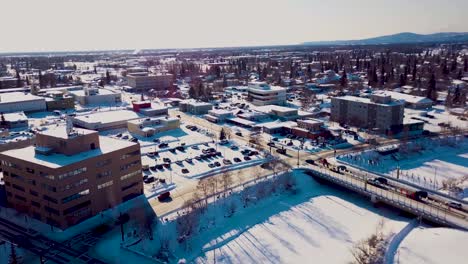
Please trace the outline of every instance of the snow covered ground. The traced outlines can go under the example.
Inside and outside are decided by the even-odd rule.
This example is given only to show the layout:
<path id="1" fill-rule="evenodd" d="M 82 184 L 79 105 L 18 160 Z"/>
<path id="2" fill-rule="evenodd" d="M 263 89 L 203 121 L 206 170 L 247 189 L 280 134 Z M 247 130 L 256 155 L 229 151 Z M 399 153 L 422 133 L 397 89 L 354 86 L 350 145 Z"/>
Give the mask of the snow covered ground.
<path id="1" fill-rule="evenodd" d="M 352 260 L 351 249 L 354 243 L 372 234 L 380 220 L 385 219 L 385 233 L 397 233 L 411 220 L 385 208 L 374 208 L 370 202 L 357 195 L 336 190 L 330 187 L 318 184 L 310 177 L 298 172 L 295 176 L 298 188 L 296 194 L 278 193 L 258 201 L 244 208 L 240 205 L 232 216 L 226 217 L 223 213 L 227 209 L 221 206 L 217 214 L 204 216 L 200 222 L 200 228 L 190 240 L 188 251 L 181 249 L 181 245 L 176 242 L 174 224 L 166 223 L 158 223 L 158 228 L 163 228 L 159 236 L 152 241 L 146 240 L 126 249 L 110 252 L 105 249 L 118 247 L 120 237 L 118 231 L 96 246 L 96 253 L 109 261 L 118 259 L 143 263 L 150 263 L 150 258 L 141 256 L 155 256 L 161 237 L 170 238 L 174 254 L 174 260 L 184 258 L 190 262 L 201 263 L 308 263 L 345 263 Z M 128 250 L 136 250 L 142 254 L 132 253 Z M 220 200 L 218 206 L 224 203 Z"/>
<path id="2" fill-rule="evenodd" d="M 468 232 L 446 228 L 440 228 L 418 227 L 410 232 L 408 236 L 402 241 L 395 257 L 395 263 L 410 264 L 435 264 L 458 263 L 466 263 L 468 256 L 467 248 L 468 238 Z"/>
<path id="3" fill-rule="evenodd" d="M 408 144 L 407 151 L 403 151 L 401 145 L 398 153 L 387 155 L 381 155 L 374 150 L 358 153 L 340 156 L 337 159 L 356 166 L 391 176 L 396 177 L 398 165 L 400 169 L 400 178 L 423 186 L 427 188 L 438 189 L 443 188 L 443 183 L 449 180 L 458 181 L 457 186 L 465 186 L 468 181 L 468 140 L 462 136 L 457 138 L 439 139 L 424 139 Z"/>

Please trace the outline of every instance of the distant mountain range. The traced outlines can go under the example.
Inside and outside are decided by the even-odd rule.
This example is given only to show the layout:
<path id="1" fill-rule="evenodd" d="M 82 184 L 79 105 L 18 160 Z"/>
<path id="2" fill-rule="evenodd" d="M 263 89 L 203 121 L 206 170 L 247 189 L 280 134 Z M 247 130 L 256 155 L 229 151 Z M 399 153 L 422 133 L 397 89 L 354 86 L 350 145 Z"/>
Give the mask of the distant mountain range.
<path id="1" fill-rule="evenodd" d="M 388 44 L 394 44 L 417 43 L 443 43 L 464 42 L 468 42 L 468 32 L 448 32 L 429 34 L 425 35 L 408 32 L 404 32 L 391 35 L 382 36 L 371 38 L 356 40 L 347 40 L 325 41 L 321 41 L 305 42 L 301 44 L 306 45 L 365 45 Z"/>

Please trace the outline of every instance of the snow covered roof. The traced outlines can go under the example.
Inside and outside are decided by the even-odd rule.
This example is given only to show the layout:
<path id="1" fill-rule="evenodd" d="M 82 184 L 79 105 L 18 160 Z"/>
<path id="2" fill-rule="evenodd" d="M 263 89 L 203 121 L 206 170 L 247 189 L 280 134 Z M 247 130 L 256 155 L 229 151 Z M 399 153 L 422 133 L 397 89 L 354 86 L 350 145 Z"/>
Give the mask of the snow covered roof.
<path id="1" fill-rule="evenodd" d="M 28 120 L 27 116 L 23 113 L 25 112 L 16 112 L 14 113 L 4 113 L 3 115 L 6 121 L 13 122 L 20 121 L 24 121 Z"/>
<path id="2" fill-rule="evenodd" d="M 416 96 L 402 93 L 389 91 L 384 91 L 386 92 L 378 92 L 374 93 L 377 94 L 388 95 L 397 100 L 403 100 L 408 103 L 414 104 L 421 103 L 432 103 L 432 100 L 429 99 L 425 97 L 420 96 Z"/>
<path id="3" fill-rule="evenodd" d="M 54 154 L 48 155 L 36 154 L 34 146 L 30 146 L 23 148 L 8 150 L 1 153 L 4 155 L 14 157 L 25 161 L 41 165 L 52 168 L 57 168 L 75 163 L 98 156 L 131 146 L 138 144 L 128 141 L 120 140 L 102 136 L 99 137 L 100 143 L 100 148 L 79 153 L 74 155 L 68 156 L 61 154 Z"/>
<path id="4" fill-rule="evenodd" d="M 137 112 L 126 110 L 117 110 L 115 111 L 107 111 L 97 112 L 90 114 L 78 116 L 74 117 L 74 119 L 84 122 L 91 123 L 109 123 L 121 121 L 126 121 L 136 119 L 141 117 L 136 113 Z"/>
<path id="5" fill-rule="evenodd" d="M 28 101 L 41 100 L 46 100 L 42 97 L 36 96 L 29 93 L 17 92 L 12 92 L 10 93 L 6 93 L 0 94 L 0 104 L 3 103 L 11 103 Z"/>

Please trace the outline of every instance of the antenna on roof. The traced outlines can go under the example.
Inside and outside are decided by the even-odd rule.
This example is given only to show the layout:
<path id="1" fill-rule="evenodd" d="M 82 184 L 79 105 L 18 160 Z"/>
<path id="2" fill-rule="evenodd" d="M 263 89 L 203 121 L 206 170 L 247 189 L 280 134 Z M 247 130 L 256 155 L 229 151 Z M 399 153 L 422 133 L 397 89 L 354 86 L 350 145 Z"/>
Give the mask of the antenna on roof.
<path id="1" fill-rule="evenodd" d="M 66 119 L 66 131 L 67 135 L 71 135 L 73 132 L 73 124 L 70 116 L 67 116 Z"/>

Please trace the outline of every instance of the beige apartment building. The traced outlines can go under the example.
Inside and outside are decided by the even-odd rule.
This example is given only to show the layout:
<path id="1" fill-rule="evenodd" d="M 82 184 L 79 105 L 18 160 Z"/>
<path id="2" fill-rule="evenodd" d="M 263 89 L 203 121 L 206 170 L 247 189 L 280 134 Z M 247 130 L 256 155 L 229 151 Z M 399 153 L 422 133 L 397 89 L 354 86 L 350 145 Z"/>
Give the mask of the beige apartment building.
<path id="1" fill-rule="evenodd" d="M 137 134 L 141 136 L 148 137 L 152 136 L 158 133 L 179 128 L 180 124 L 179 118 L 174 118 L 166 116 L 167 117 L 146 118 L 128 121 L 127 124 L 128 131 L 134 134 Z"/>
<path id="2" fill-rule="evenodd" d="M 379 94 L 373 94 L 370 99 L 352 96 L 333 97 L 331 100 L 332 105 L 331 110 L 331 120 L 337 122 L 370 129 L 376 129 L 382 132 L 387 132 L 403 124 L 404 110 L 404 102 L 392 99 L 391 96 Z"/>
<path id="3" fill-rule="evenodd" d="M 8 150 L 0 153 L 1 167 L 3 171 L 8 204 L 11 207 L 36 219 L 57 227 L 64 229 L 98 214 L 102 211 L 116 206 L 143 193 L 140 148 L 139 144 L 107 137 L 99 136 L 97 131 L 73 128 L 67 128 L 61 127 L 36 134 L 36 145 L 17 149 Z"/>
<path id="4" fill-rule="evenodd" d="M 156 75 L 147 75 L 143 76 L 135 75 L 131 75 L 127 76 L 127 81 L 129 86 L 136 90 L 141 91 L 148 91 L 152 89 L 157 90 L 165 90 L 169 89 L 173 86 L 174 78 L 173 74 L 160 74 Z"/>

